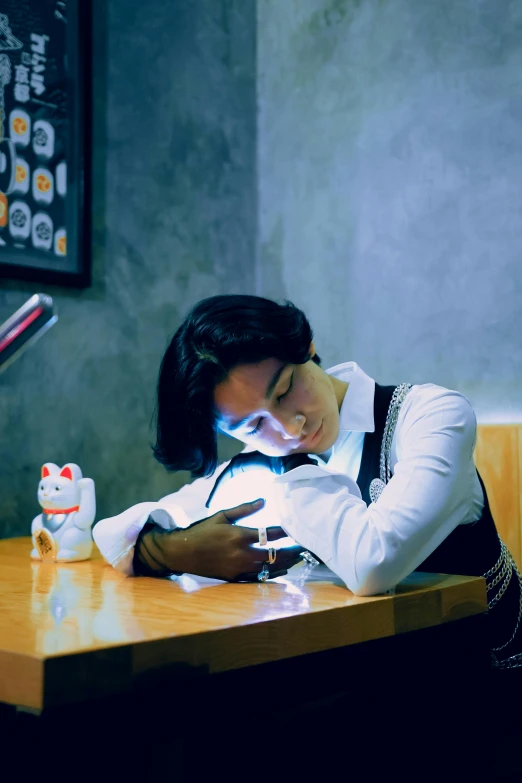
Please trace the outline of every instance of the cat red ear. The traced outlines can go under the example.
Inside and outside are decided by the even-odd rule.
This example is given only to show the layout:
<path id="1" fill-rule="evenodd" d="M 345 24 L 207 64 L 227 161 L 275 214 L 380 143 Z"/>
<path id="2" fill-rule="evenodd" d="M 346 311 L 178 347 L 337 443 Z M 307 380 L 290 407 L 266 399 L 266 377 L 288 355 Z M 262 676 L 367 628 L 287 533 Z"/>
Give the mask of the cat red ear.
<path id="1" fill-rule="evenodd" d="M 44 478 L 50 475 L 50 472 L 48 468 L 44 465 L 43 467 L 42 465 L 41 476 L 43 478 Z"/>
<path id="2" fill-rule="evenodd" d="M 60 476 L 62 476 L 70 480 L 74 479 L 73 478 L 71 469 L 69 467 L 65 467 L 60 471 Z"/>

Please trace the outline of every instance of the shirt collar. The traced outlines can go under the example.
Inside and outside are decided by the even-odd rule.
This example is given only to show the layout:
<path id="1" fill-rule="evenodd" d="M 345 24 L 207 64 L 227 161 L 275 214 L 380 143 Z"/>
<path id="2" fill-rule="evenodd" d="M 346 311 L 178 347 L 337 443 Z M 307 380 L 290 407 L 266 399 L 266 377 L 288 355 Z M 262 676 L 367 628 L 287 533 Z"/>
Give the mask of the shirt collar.
<path id="1" fill-rule="evenodd" d="M 363 432 L 375 432 L 374 415 L 375 380 L 371 378 L 354 362 L 346 362 L 325 370 L 330 375 L 350 384 L 347 391 L 340 410 L 340 432 L 346 431 Z"/>

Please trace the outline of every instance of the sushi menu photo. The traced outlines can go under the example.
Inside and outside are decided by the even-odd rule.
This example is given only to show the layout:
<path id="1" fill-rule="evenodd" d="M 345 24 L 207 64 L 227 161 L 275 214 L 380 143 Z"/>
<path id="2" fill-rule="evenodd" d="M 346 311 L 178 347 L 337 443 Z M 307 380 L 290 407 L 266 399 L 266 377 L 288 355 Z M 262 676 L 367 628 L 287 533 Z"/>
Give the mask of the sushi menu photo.
<path id="1" fill-rule="evenodd" d="M 86 287 L 90 282 L 86 201 L 88 196 L 87 143 L 88 89 L 87 0 L 0 0 L 0 276 Z"/>

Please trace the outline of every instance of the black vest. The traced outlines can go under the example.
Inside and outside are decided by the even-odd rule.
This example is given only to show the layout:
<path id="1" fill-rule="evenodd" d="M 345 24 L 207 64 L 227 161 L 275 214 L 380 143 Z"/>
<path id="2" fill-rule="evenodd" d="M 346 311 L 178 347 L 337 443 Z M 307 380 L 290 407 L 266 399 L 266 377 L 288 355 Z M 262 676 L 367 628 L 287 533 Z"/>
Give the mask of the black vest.
<path id="1" fill-rule="evenodd" d="M 484 494 L 484 508 L 480 519 L 473 523 L 458 526 L 416 570 L 424 572 L 481 576 L 494 566 L 500 555 L 500 542 L 491 512 L 485 487 L 479 474 L 479 478 Z M 357 482 L 364 501 L 370 505 L 369 487 L 372 479 L 379 477 L 381 444 L 388 410 L 395 386 L 382 386 L 375 384 L 374 412 L 375 432 L 365 434 L 362 458 Z M 516 574 L 514 572 L 509 585 L 501 600 L 490 611 L 490 634 L 492 647 L 500 646 L 508 640 L 515 629 L 520 605 L 520 588 Z M 498 659 L 502 659 L 522 652 L 522 623 L 513 642 L 497 654 Z"/>

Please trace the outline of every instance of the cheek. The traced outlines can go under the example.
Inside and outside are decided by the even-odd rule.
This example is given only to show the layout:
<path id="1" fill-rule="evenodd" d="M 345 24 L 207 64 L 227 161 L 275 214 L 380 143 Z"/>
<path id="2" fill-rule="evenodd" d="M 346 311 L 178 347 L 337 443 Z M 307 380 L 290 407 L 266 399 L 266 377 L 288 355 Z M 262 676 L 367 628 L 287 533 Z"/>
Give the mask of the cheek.
<path id="1" fill-rule="evenodd" d="M 334 389 L 328 379 L 325 380 L 321 387 L 320 394 L 321 401 L 324 408 L 332 411 L 338 414 L 338 405 Z"/>
<path id="2" fill-rule="evenodd" d="M 333 390 L 331 385 L 327 377 L 320 377 L 312 371 L 307 375 L 301 388 L 300 401 L 303 405 L 308 405 L 312 408 L 317 409 L 323 409 L 329 406 Z"/>
<path id="3" fill-rule="evenodd" d="M 246 446 L 259 451 L 268 456 L 281 456 L 283 452 L 281 450 L 284 443 L 283 439 L 276 433 L 272 431 L 265 431 L 257 437 L 249 437 L 239 438 L 240 441 Z"/>

